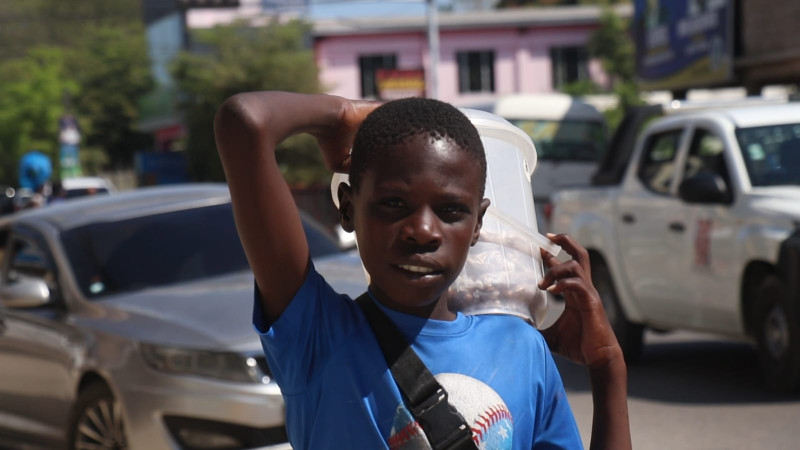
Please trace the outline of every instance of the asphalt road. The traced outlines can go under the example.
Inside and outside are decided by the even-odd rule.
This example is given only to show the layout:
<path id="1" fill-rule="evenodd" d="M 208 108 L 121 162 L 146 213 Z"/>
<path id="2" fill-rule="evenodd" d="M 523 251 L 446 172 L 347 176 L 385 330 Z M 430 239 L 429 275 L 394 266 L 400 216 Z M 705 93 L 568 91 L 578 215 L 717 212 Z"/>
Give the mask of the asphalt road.
<path id="1" fill-rule="evenodd" d="M 636 450 L 688 449 L 716 450 L 787 449 L 800 449 L 800 394 L 786 396 L 768 392 L 761 382 L 755 353 L 750 344 L 713 335 L 681 331 L 666 333 L 646 332 L 645 349 L 641 361 L 629 366 L 629 408 L 633 446 Z M 591 389 L 585 368 L 557 358 L 557 362 L 586 447 L 590 439 L 592 415 Z M 554 301 L 549 319 L 558 313 L 559 303 Z"/>

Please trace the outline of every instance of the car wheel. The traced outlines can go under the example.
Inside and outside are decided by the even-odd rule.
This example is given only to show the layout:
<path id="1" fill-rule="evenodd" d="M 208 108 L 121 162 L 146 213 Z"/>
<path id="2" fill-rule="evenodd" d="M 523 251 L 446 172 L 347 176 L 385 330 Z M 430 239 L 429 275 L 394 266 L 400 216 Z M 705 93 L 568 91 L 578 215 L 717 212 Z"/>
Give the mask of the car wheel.
<path id="1" fill-rule="evenodd" d="M 591 264 L 592 278 L 593 283 L 600 297 L 609 321 L 624 355 L 626 361 L 631 362 L 638 360 L 642 353 L 644 325 L 633 323 L 628 320 L 620 304 L 613 282 L 609 268 L 601 258 L 592 258 Z"/>
<path id="2" fill-rule="evenodd" d="M 123 450 L 128 448 L 125 436 L 124 424 L 120 405 L 106 385 L 97 383 L 90 386 L 81 392 L 75 405 L 72 414 L 69 427 L 69 434 L 68 449 L 73 450 Z"/>
<path id="3" fill-rule="evenodd" d="M 793 307 L 788 290 L 784 282 L 776 276 L 769 276 L 760 285 L 757 292 L 756 305 L 755 309 L 758 355 L 761 370 L 767 384 L 771 389 L 781 392 L 793 392 L 800 386 L 800 326 L 797 313 Z"/>

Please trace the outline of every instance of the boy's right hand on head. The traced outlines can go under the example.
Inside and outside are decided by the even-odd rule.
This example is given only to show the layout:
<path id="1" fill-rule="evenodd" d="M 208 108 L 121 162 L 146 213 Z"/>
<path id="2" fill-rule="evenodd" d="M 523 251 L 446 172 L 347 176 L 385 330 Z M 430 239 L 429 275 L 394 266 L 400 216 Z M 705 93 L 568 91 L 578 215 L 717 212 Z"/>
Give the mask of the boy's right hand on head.
<path id="1" fill-rule="evenodd" d="M 336 122 L 329 127 L 311 131 L 312 135 L 316 138 L 326 167 L 333 172 L 348 173 L 350 160 L 349 155 L 357 131 L 364 119 L 383 102 L 374 101 L 342 99 L 341 109 Z"/>

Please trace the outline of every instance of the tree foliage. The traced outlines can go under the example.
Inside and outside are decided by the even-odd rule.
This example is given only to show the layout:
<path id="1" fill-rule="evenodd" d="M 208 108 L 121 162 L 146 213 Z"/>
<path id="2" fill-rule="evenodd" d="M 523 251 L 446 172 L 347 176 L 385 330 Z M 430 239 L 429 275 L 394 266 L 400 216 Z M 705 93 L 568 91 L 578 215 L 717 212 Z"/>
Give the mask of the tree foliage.
<path id="1" fill-rule="evenodd" d="M 58 166 L 58 119 L 65 113 L 76 115 L 82 128 L 81 158 L 92 163 L 89 173 L 98 170 L 108 162 L 130 166 L 132 151 L 149 141 L 134 131 L 138 117 L 137 98 L 153 86 L 141 20 L 139 0 L 83 0 L 79 2 L 65 2 L 61 0 L 11 0 L 0 2 L 0 85 L 0 183 L 16 184 L 16 166 L 21 155 L 35 148 L 49 154 Z"/>
<path id="2" fill-rule="evenodd" d="M 601 17 L 600 26 L 590 37 L 588 47 L 590 54 L 594 57 L 600 59 L 604 69 L 611 78 L 612 82 L 612 89 L 618 100 L 618 106 L 606 112 L 606 117 L 612 130 L 621 121 L 628 109 L 633 106 L 642 104 L 636 78 L 635 59 L 635 47 L 628 31 L 628 21 L 618 16 L 613 9 L 605 7 Z"/>
<path id="3" fill-rule="evenodd" d="M 225 99 L 238 92 L 265 90 L 279 90 L 310 93 L 319 92 L 318 71 L 307 38 L 309 29 L 307 24 L 297 21 L 282 24 L 275 21 L 264 26 L 254 27 L 241 23 L 204 30 L 191 36 L 195 51 L 181 53 L 172 68 L 173 75 L 183 95 L 181 105 L 188 127 L 187 153 L 193 175 L 200 180 L 225 180 L 217 154 L 213 132 L 213 119 L 216 109 Z M 313 184 L 328 176 L 312 141 L 306 136 L 299 136 L 286 142 L 278 153 L 279 162 L 287 169 L 284 173 L 291 184 Z M 292 158 L 292 163 L 287 165 L 288 158 Z"/>
<path id="4" fill-rule="evenodd" d="M 122 26 L 100 26 L 89 29 L 81 38 L 79 47 L 71 53 L 70 64 L 71 74 L 79 85 L 83 87 L 82 92 L 71 99 L 79 116 L 82 120 L 84 141 L 87 146 L 104 149 L 108 155 L 110 164 L 114 167 L 128 167 L 132 165 L 133 153 L 150 144 L 150 138 L 136 131 L 139 112 L 138 99 L 154 87 L 154 81 L 151 74 L 144 33 L 141 25 Z"/>
<path id="5" fill-rule="evenodd" d="M 22 155 L 31 150 L 38 150 L 48 155 L 56 162 L 58 151 L 58 120 L 65 112 L 63 101 L 65 93 L 78 93 L 80 88 L 67 74 L 65 55 L 59 48 L 41 47 L 31 51 L 26 57 L 9 60 L 0 63 L 0 179 L 3 184 L 17 185 L 17 165 Z"/>
<path id="6" fill-rule="evenodd" d="M 74 47 L 78 44 L 87 29 L 98 26 L 112 26 L 127 25 L 141 21 L 141 0 L 85 0 L 75 1 L 53 0 L 2 0 L 0 6 L 0 60 L 12 59 L 25 56 L 29 49 L 42 46 Z"/>

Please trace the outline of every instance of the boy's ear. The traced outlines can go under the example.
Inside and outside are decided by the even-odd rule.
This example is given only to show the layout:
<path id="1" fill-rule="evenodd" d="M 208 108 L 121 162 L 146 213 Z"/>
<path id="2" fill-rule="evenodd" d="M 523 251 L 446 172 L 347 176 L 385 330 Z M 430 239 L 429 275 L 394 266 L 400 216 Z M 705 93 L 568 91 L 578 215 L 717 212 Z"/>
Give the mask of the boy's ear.
<path id="1" fill-rule="evenodd" d="M 473 233 L 472 241 L 470 245 L 473 246 L 476 244 L 479 238 L 482 225 L 483 218 L 490 204 L 490 200 L 487 198 L 483 198 L 480 204 L 478 218 L 475 229 Z"/>
<path id="2" fill-rule="evenodd" d="M 353 220 L 352 187 L 346 183 L 340 183 L 337 190 L 337 194 L 339 201 L 340 224 L 346 232 L 353 232 L 354 230 Z"/>

